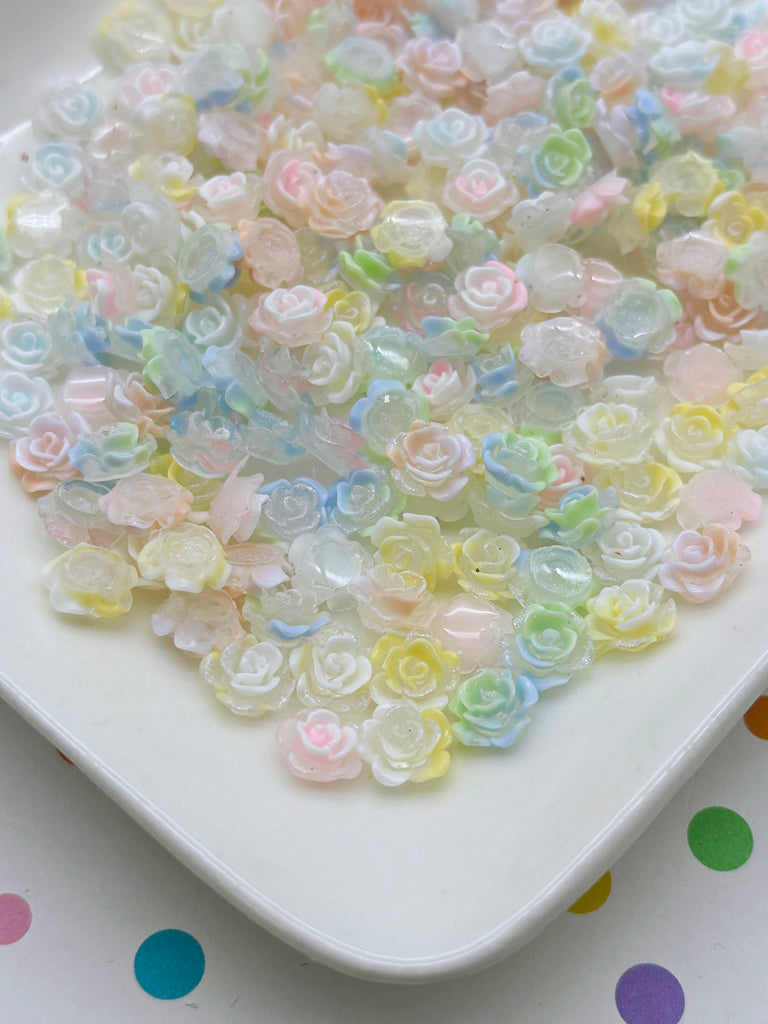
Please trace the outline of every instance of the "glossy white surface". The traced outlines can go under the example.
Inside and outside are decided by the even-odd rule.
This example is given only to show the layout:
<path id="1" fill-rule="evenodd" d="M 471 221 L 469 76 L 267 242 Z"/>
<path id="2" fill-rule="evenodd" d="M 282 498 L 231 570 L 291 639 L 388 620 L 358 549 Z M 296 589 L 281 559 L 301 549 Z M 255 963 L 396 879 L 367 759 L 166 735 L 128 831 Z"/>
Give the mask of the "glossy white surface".
<path id="1" fill-rule="evenodd" d="M 322 789 L 300 784 L 283 770 L 272 743 L 272 723 L 238 721 L 219 708 L 196 676 L 196 667 L 151 634 L 148 615 L 157 598 L 147 597 L 126 619 L 96 626 L 53 617 L 40 581 L 41 566 L 57 549 L 44 535 L 31 504 L 4 468 L 1 474 L 0 548 L 3 570 L 0 598 L 2 694 L 171 851 L 242 910 L 316 959 L 361 976 L 413 981 L 472 971 L 509 953 L 529 939 L 619 856 L 762 689 L 768 634 L 761 596 L 768 560 L 768 529 L 744 532 L 755 556 L 730 594 L 715 606 L 683 611 L 675 641 L 639 658 L 611 658 L 569 685 L 544 697 L 526 734 L 508 754 L 461 754 L 445 780 L 404 792 L 383 791 L 366 780 Z M 47 17 L 44 36 L 28 52 L 29 68 L 42 60 L 61 10 L 34 0 Z M 13 97 L 5 87 L 0 115 L 5 126 L 13 123 Z M 91 6 L 79 0 L 67 6 L 67 18 Z M 77 53 L 73 55 L 73 74 L 88 69 Z M 20 32 L 18 51 L 31 42 Z"/>

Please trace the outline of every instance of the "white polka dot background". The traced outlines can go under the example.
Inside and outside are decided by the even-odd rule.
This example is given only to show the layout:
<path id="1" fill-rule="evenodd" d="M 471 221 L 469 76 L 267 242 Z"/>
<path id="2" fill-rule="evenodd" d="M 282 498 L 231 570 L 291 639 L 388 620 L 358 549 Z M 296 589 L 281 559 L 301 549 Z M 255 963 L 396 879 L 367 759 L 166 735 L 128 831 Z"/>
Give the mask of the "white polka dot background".
<path id="1" fill-rule="evenodd" d="M 529 1024 L 677 1024 L 761 1024 L 766 1018 L 764 894 L 768 886 L 768 698 L 763 696 L 634 846 L 576 904 L 517 954 L 478 974 L 436 984 L 406 987 L 357 981 L 310 962 L 251 923 L 182 867 L 10 709 L 0 707 L 0 891 L 0 1004 L 8 1024 L 135 1024 L 139 1021 L 259 1022 L 263 1024 L 418 1021 Z"/>

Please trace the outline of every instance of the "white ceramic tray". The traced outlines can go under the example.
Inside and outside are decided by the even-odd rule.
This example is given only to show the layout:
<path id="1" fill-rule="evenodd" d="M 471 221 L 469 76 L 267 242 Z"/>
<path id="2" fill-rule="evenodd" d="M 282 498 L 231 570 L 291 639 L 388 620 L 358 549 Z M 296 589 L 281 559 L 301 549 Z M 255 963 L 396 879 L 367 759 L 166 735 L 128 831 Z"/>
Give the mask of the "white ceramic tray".
<path id="1" fill-rule="evenodd" d="M 53 616 L 40 580 L 41 566 L 58 550 L 44 534 L 31 503 L 4 467 L 0 471 L 0 694 L 184 863 L 257 922 L 317 960 L 361 977 L 402 981 L 433 980 L 486 966 L 526 942 L 598 877 L 633 840 L 731 726 L 764 685 L 768 646 L 763 584 L 768 570 L 768 527 L 744 531 L 754 557 L 727 597 L 710 607 L 682 610 L 676 639 L 644 656 L 605 659 L 582 678 L 543 696 L 530 726 L 510 752 L 462 753 L 445 780 L 404 791 L 386 791 L 366 781 L 325 788 L 299 783 L 286 772 L 272 746 L 272 722 L 244 722 L 227 715 L 197 678 L 196 667 L 150 633 L 149 612 L 157 597 L 142 598 L 132 615 L 109 623 L 86 624 Z M 29 7 L 45 15 L 43 42 L 76 37 L 60 6 L 34 0 L 15 17 L 29 17 Z M 34 65 L 33 37 L 18 33 L 14 61 L 28 46 L 28 68 Z M 11 90 L 0 87 L 0 113 L 9 127 Z M 67 18 L 90 9 L 83 0 L 66 5 Z M 71 68 L 74 75 L 88 68 L 82 59 Z"/>

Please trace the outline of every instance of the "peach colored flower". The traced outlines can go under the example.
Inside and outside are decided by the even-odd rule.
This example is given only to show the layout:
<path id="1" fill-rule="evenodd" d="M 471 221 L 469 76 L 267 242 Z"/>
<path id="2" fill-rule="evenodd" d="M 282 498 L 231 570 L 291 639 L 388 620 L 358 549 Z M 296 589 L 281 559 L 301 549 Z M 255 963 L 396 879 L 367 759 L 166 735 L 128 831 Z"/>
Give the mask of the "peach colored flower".
<path id="1" fill-rule="evenodd" d="M 615 172 L 611 171 L 592 185 L 577 198 L 571 212 L 571 222 L 581 228 L 590 229 L 602 220 L 605 215 L 618 206 L 624 204 L 628 201 L 624 195 L 624 191 L 629 183 L 628 179 L 618 176 Z"/>
<path id="2" fill-rule="evenodd" d="M 244 459 L 226 478 L 218 493 L 211 503 L 206 524 L 226 546 L 233 537 L 236 541 L 245 542 L 252 536 L 259 522 L 262 506 L 267 500 L 267 496 L 259 493 L 259 489 L 264 481 L 263 473 L 250 476 L 238 476 L 239 472 L 245 463 Z"/>
<path id="3" fill-rule="evenodd" d="M 137 530 L 148 530 L 155 527 L 172 527 L 183 521 L 191 509 L 193 501 L 192 493 L 166 477 L 147 473 L 140 473 L 119 480 L 111 490 L 99 498 L 99 507 L 113 524 L 127 526 Z"/>
<path id="4" fill-rule="evenodd" d="M 727 281 L 717 296 L 707 300 L 700 300 L 692 304 L 693 325 L 696 335 L 703 342 L 719 342 L 732 337 L 745 327 L 755 328 L 761 325 L 767 318 L 759 309 L 746 310 L 735 299 L 732 282 Z"/>
<path id="5" fill-rule="evenodd" d="M 107 400 L 108 409 L 117 421 L 137 424 L 140 434 L 150 433 L 156 437 L 165 434 L 162 422 L 168 418 L 175 408 L 173 404 L 165 400 L 161 395 L 152 393 L 148 390 L 140 373 L 132 372 L 115 381 L 114 388 Z"/>
<path id="6" fill-rule="evenodd" d="M 303 275 L 300 249 L 293 232 L 280 221 L 269 217 L 261 217 L 255 220 L 241 219 L 237 225 L 238 234 L 243 250 L 243 261 L 247 268 L 253 281 L 264 288 L 275 289 L 283 285 L 291 286 L 299 283 Z"/>
<path id="7" fill-rule="evenodd" d="M 313 231 L 328 238 L 339 239 L 349 238 L 373 226 L 384 202 L 364 178 L 358 177 L 344 170 L 334 170 L 317 181 L 307 200 L 308 224 Z"/>
<path id="8" fill-rule="evenodd" d="M 460 47 L 451 40 L 445 39 L 435 41 L 426 36 L 419 36 L 409 40 L 396 62 L 397 67 L 402 71 L 404 82 L 413 91 L 419 91 L 429 99 L 443 100 L 453 95 L 460 86 L 466 81 L 461 71 L 463 59 Z"/>
<path id="9" fill-rule="evenodd" d="M 545 508 L 558 506 L 561 496 L 574 487 L 592 483 L 592 471 L 572 449 L 561 443 L 550 446 L 551 461 L 559 474 L 553 483 L 539 492 L 538 497 L 540 507 Z"/>
<path id="10" fill-rule="evenodd" d="M 300 346 L 318 340 L 330 326 L 332 319 L 332 311 L 326 309 L 326 296 L 321 292 L 306 285 L 298 285 L 289 289 L 279 288 L 259 297 L 258 304 L 249 317 L 249 324 L 257 334 L 268 335 L 276 343 L 290 347 Z"/>
<path id="11" fill-rule="evenodd" d="M 29 493 L 49 491 L 60 481 L 72 479 L 79 475 L 68 459 L 70 448 L 77 442 L 79 434 L 89 432 L 91 428 L 83 416 L 73 413 L 65 418 L 57 413 L 48 413 L 37 417 L 31 422 L 26 436 L 11 441 L 10 452 L 10 463 L 12 468 L 21 478 L 24 489 Z"/>
<path id="12" fill-rule="evenodd" d="M 435 423 L 426 424 L 422 421 L 415 421 L 406 433 L 400 435 L 395 443 L 387 446 L 386 454 L 396 467 L 390 472 L 398 488 L 407 494 L 443 501 L 452 500 L 466 485 L 469 479 L 464 471 L 475 463 L 476 457 L 472 442 L 462 434 L 450 434 L 446 427 Z"/>
<path id="13" fill-rule="evenodd" d="M 729 586 L 735 574 L 749 557 L 749 550 L 742 545 L 738 534 L 719 524 L 710 524 L 700 531 L 686 530 L 679 534 L 663 557 L 658 573 L 658 580 L 667 589 L 680 594 L 687 600 L 694 603 L 701 603 L 715 598 Z"/>

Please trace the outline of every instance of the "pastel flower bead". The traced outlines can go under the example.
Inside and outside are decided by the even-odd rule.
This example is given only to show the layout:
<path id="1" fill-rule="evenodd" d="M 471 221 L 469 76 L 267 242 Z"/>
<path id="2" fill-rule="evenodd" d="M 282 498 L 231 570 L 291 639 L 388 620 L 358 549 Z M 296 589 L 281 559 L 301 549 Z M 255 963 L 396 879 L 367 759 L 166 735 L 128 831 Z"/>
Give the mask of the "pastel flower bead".
<path id="1" fill-rule="evenodd" d="M 768 300 L 763 289 L 763 281 L 768 268 L 768 236 L 763 232 L 756 232 L 750 239 L 749 243 L 738 246 L 730 252 L 725 267 L 725 275 L 733 284 L 736 301 L 746 310 L 762 309 L 768 311 Z"/>
<path id="2" fill-rule="evenodd" d="M 711 469 L 695 474 L 681 489 L 677 519 L 683 529 L 698 529 L 709 524 L 719 524 L 731 530 L 739 530 L 743 522 L 757 521 L 761 511 L 762 501 L 745 479 L 726 469 Z"/>
<path id="3" fill-rule="evenodd" d="M 261 180 L 254 175 L 236 171 L 230 174 L 215 175 L 207 179 L 198 187 L 196 209 L 200 210 L 204 218 L 209 221 L 224 221 L 232 228 L 238 228 L 239 222 L 244 219 L 249 219 L 257 215 L 263 189 Z"/>
<path id="4" fill-rule="evenodd" d="M 50 492 L 37 500 L 37 510 L 46 531 L 62 545 L 70 548 L 82 543 L 110 549 L 121 539 L 125 531 L 119 527 L 115 527 L 101 510 L 98 502 L 103 495 L 109 492 L 109 486 L 76 479 L 61 482 Z"/>
<path id="5" fill-rule="evenodd" d="M 255 220 L 240 219 L 236 225 L 243 252 L 243 260 L 253 281 L 262 287 L 274 290 L 283 285 L 292 286 L 298 284 L 302 277 L 303 271 L 299 246 L 292 231 L 279 221 L 269 217 L 260 217 Z"/>
<path id="6" fill-rule="evenodd" d="M 329 488 L 326 506 L 329 521 L 347 533 L 359 532 L 363 536 L 368 536 L 383 516 L 397 516 L 405 506 L 405 497 L 392 485 L 388 476 L 381 468 L 373 467 L 353 471 L 347 479 L 340 478 Z"/>
<path id="7" fill-rule="evenodd" d="M 453 41 L 446 39 L 435 41 L 422 35 L 408 41 L 396 63 L 402 74 L 406 85 L 412 90 L 417 90 L 430 99 L 443 100 L 453 95 L 457 87 L 462 81 L 461 69 L 462 63 L 462 51 Z"/>
<path id="8" fill-rule="evenodd" d="M 475 463 L 475 453 L 471 441 L 462 435 L 449 433 L 447 428 L 436 423 L 425 424 L 421 421 L 415 421 L 406 433 L 399 436 L 395 443 L 387 447 L 387 456 L 394 464 L 391 474 L 397 486 L 406 494 L 421 497 L 428 497 L 442 502 L 453 501 L 468 481 L 465 471 Z"/>
<path id="9" fill-rule="evenodd" d="M 692 232 L 663 242 L 657 247 L 657 276 L 661 282 L 678 291 L 684 289 L 695 298 L 714 299 L 719 293 L 724 282 L 725 265 L 728 255 L 728 247 L 718 240 L 702 233 Z"/>
<path id="10" fill-rule="evenodd" d="M 189 286 L 191 297 L 202 297 L 209 292 L 218 292 L 236 281 L 237 271 L 235 263 L 243 257 L 243 248 L 236 234 L 223 223 L 214 223 L 199 228 L 182 244 L 178 257 L 177 272 L 180 280 Z"/>
<path id="11" fill-rule="evenodd" d="M 671 409 L 668 417 L 655 432 L 654 439 L 657 448 L 661 451 L 669 465 L 679 473 L 690 474 L 705 469 L 719 467 L 725 454 L 725 430 L 722 416 L 712 406 L 681 403 Z"/>
<path id="12" fill-rule="evenodd" d="M 510 584 L 517 574 L 516 562 L 520 554 L 520 547 L 516 540 L 510 536 L 494 534 L 490 531 L 470 527 L 460 530 L 458 542 L 452 545 L 456 562 L 455 572 L 458 585 L 474 597 L 492 601 L 507 600 L 510 596 Z"/>
<path id="13" fill-rule="evenodd" d="M 97 433 L 85 433 L 78 435 L 78 441 L 69 450 L 68 457 L 72 465 L 85 479 L 98 481 L 115 480 L 146 470 L 157 447 L 157 443 L 152 435 L 140 436 L 138 428 L 135 424 L 119 422 L 105 425 Z"/>
<path id="14" fill-rule="evenodd" d="M 517 560 L 517 576 L 513 579 L 511 588 L 514 595 L 521 604 L 559 605 L 564 604 L 573 608 L 581 605 L 592 592 L 593 578 L 590 563 L 578 550 L 558 544 L 553 544 L 523 551 Z"/>
<path id="15" fill-rule="evenodd" d="M 476 381 L 473 368 L 469 367 L 466 371 L 463 380 L 461 375 L 448 360 L 439 360 L 431 365 L 427 373 L 417 377 L 412 386 L 413 390 L 420 392 L 427 398 L 431 419 L 443 423 L 450 419 L 452 415 L 469 402 L 474 393 Z"/>
<path id="16" fill-rule="evenodd" d="M 519 353 L 519 360 L 539 377 L 548 377 L 553 383 L 566 387 L 586 384 L 594 380 L 599 375 L 605 355 L 605 342 L 600 331 L 587 321 L 577 317 L 554 317 L 539 323 L 526 325 L 521 332 L 522 346 Z"/>
<path id="17" fill-rule="evenodd" d="M 231 571 L 216 535 L 207 527 L 184 521 L 177 526 L 160 530 L 148 539 L 138 554 L 137 563 L 141 576 L 148 581 L 162 580 L 169 589 L 199 594 L 205 588 L 218 589 L 226 583 Z"/>
<path id="18" fill-rule="evenodd" d="M 445 205 L 454 212 L 468 214 L 483 224 L 490 223 L 499 217 L 518 200 L 520 194 L 516 182 L 507 180 L 498 166 L 493 161 L 477 157 L 467 161 L 464 165 L 449 172 L 442 194 Z"/>
<path id="19" fill-rule="evenodd" d="M 600 487 L 610 487 L 614 489 L 624 509 L 639 516 L 642 522 L 662 522 L 674 513 L 679 505 L 682 482 L 677 471 L 665 463 L 645 462 L 638 464 L 612 466 L 598 472 L 595 478 L 596 485 Z"/>
<path id="20" fill-rule="evenodd" d="M 434 617 L 437 608 L 426 579 L 418 573 L 410 571 L 399 572 L 386 562 L 379 562 L 360 576 L 350 580 L 347 590 L 357 602 L 360 619 L 364 626 L 379 633 L 387 632 L 405 634 L 416 628 L 426 628 Z"/>
<path id="21" fill-rule="evenodd" d="M 326 310 L 326 295 L 306 285 L 298 285 L 288 289 L 279 288 L 259 297 L 258 305 L 249 316 L 249 325 L 259 334 L 267 335 L 276 343 L 290 347 L 300 346 L 318 340 L 331 325 L 332 312 Z"/>
<path id="22" fill-rule="evenodd" d="M 664 555 L 658 574 L 659 581 L 663 587 L 681 595 L 686 600 L 693 603 L 702 603 L 715 598 L 730 586 L 736 574 L 750 557 L 749 549 L 742 544 L 738 534 L 719 524 L 709 524 L 700 531 L 685 530 L 676 537 Z"/>
<path id="23" fill-rule="evenodd" d="M 322 525 L 313 532 L 301 534 L 292 541 L 289 551 L 289 559 L 294 568 L 293 586 L 297 588 L 306 587 L 314 592 L 318 600 L 326 600 L 330 609 L 338 610 L 350 603 L 345 590 L 351 580 L 369 569 L 373 563 L 366 548 L 352 540 L 335 525 Z"/>
<path id="24" fill-rule="evenodd" d="M 58 482 L 72 479 L 78 472 L 69 460 L 69 451 L 76 444 L 78 433 L 88 429 L 88 423 L 77 413 L 65 418 L 57 413 L 45 413 L 34 418 L 29 425 L 26 435 L 12 440 L 10 451 L 10 463 L 12 468 L 21 478 L 24 489 L 29 493 L 51 490 Z"/>
<path id="25" fill-rule="evenodd" d="M 538 493 L 538 499 L 539 507 L 544 508 L 556 506 L 560 500 L 563 494 L 575 487 L 591 482 L 591 467 L 587 467 L 582 459 L 571 448 L 563 444 L 550 445 L 550 456 L 558 475 L 552 483 Z"/>
<path id="26" fill-rule="evenodd" d="M 39 136 L 55 138 L 68 138 L 78 141 L 85 141 L 92 130 L 102 108 L 102 101 L 96 92 L 79 82 L 64 80 L 44 93 L 40 100 L 34 116 L 35 129 Z"/>
<path id="27" fill-rule="evenodd" d="M 606 587 L 595 597 L 587 601 L 587 628 L 595 644 L 595 656 L 599 657 L 612 651 L 639 651 L 668 637 L 674 630 L 677 620 L 676 606 L 672 598 L 664 600 L 664 587 L 647 579 L 635 579 L 626 581 L 616 586 Z"/>
<path id="28" fill-rule="evenodd" d="M 595 467 L 641 463 L 645 460 L 651 444 L 653 423 L 641 410 L 632 405 L 598 402 L 581 411 L 574 422 L 563 431 L 563 442 L 577 452 L 585 462 Z"/>
<path id="29" fill-rule="evenodd" d="M 47 381 L 41 377 L 30 377 L 26 373 L 16 370 L 0 371 L 0 437 L 19 438 L 26 434 L 34 420 L 51 410 L 53 403 L 53 393 Z"/>
<path id="30" fill-rule="evenodd" d="M 247 476 L 239 475 L 244 463 L 240 462 L 228 475 L 210 505 L 206 524 L 216 535 L 223 545 L 229 544 L 232 539 L 241 542 L 247 541 L 254 533 L 261 517 L 261 508 L 268 498 L 259 491 L 264 479 L 262 474 Z"/>
<path id="31" fill-rule="evenodd" d="M 482 443 L 482 454 L 487 484 L 502 495 L 531 505 L 526 510 L 521 507 L 519 511 L 530 511 L 537 502 L 536 494 L 555 481 L 557 473 L 552 463 L 548 445 L 537 437 L 527 437 L 510 430 L 502 433 L 486 435 Z"/>
<path id="32" fill-rule="evenodd" d="M 672 351 L 666 358 L 664 364 L 664 371 L 669 379 L 669 389 L 679 402 L 716 406 L 724 405 L 728 399 L 728 390 L 731 385 L 742 381 L 742 376 L 726 353 L 714 346 L 702 343 L 683 350 Z"/>
<path id="33" fill-rule="evenodd" d="M 509 648 L 511 660 L 516 672 L 527 674 L 539 691 L 563 684 L 577 671 L 582 670 L 593 661 L 593 645 L 585 629 L 585 619 L 567 604 L 554 602 L 544 605 L 530 604 L 513 620 L 514 639 Z"/>
<path id="34" fill-rule="evenodd" d="M 627 179 L 618 175 L 613 170 L 590 186 L 576 198 L 571 213 L 571 220 L 573 224 L 581 228 L 590 229 L 597 225 L 613 210 L 627 202 L 624 193 L 629 183 Z"/>
<path id="35" fill-rule="evenodd" d="M 299 477 L 292 482 L 284 479 L 280 479 L 262 487 L 262 494 L 268 497 L 261 510 L 266 526 L 278 537 L 288 540 L 292 540 L 299 535 L 314 530 L 325 518 L 325 505 L 327 493 L 323 487 L 314 480 Z"/>
<path id="36" fill-rule="evenodd" d="M 434 590 L 438 578 L 448 578 L 453 568 L 454 556 L 449 544 L 442 536 L 439 523 L 434 517 L 405 512 L 400 521 L 387 517 L 381 518 L 370 534 L 370 539 L 376 550 L 374 558 L 377 563 L 386 563 L 398 573 L 411 573 L 423 577 L 429 589 Z"/>
<path id="37" fill-rule="evenodd" d="M 360 649 L 360 645 L 354 634 L 346 632 L 320 634 L 290 652 L 289 659 L 290 670 L 296 682 L 296 694 L 301 703 L 308 707 L 322 707 L 340 714 L 355 711 L 360 711 L 368 705 L 370 699 L 367 687 L 373 673 L 370 660 Z"/>
<path id="38" fill-rule="evenodd" d="M 401 200 L 388 203 L 381 213 L 380 222 L 371 229 L 370 236 L 376 249 L 386 255 L 390 263 L 396 268 L 421 267 L 445 259 L 453 246 L 446 233 L 447 224 L 438 207 L 431 203 L 418 200 Z"/>
<path id="39" fill-rule="evenodd" d="M 335 239 L 347 239 L 369 229 L 374 224 L 383 205 L 383 201 L 366 180 L 343 170 L 335 170 L 317 180 L 307 198 L 308 226 L 322 236 Z"/>
<path id="40" fill-rule="evenodd" d="M 368 448 L 374 456 L 385 456 L 387 449 L 401 433 L 407 431 L 412 423 L 418 420 L 427 421 L 429 409 L 425 396 L 419 392 L 406 389 L 404 384 L 398 381 L 377 380 L 369 385 L 366 396 L 358 400 L 350 410 L 350 426 L 365 437 Z"/>
<path id="41" fill-rule="evenodd" d="M 569 128 L 564 131 L 556 128 L 551 130 L 539 146 L 529 153 L 529 170 L 531 186 L 535 193 L 550 189 L 572 188 L 580 182 L 592 157 L 591 148 L 584 135 L 578 128 Z"/>
<path id="42" fill-rule="evenodd" d="M 173 592 L 154 612 L 151 619 L 153 632 L 160 637 L 172 636 L 174 644 L 179 650 L 202 657 L 216 648 L 223 650 L 235 639 L 243 636 L 244 632 L 237 606 L 231 596 L 223 591 L 206 589 L 199 593 Z"/>
<path id="43" fill-rule="evenodd" d="M 758 430 L 743 429 L 732 435 L 727 442 L 727 466 L 745 478 L 755 490 L 761 491 L 768 490 L 768 424 Z"/>
<path id="44" fill-rule="evenodd" d="M 658 530 L 643 526 L 639 519 L 632 518 L 630 513 L 622 512 L 612 527 L 596 541 L 585 548 L 596 575 L 605 582 L 618 583 L 631 579 L 653 579 L 656 575 L 661 558 L 666 546 L 666 540 Z"/>
<path id="45" fill-rule="evenodd" d="M 57 611 L 67 614 L 84 615 L 94 618 L 112 618 L 128 612 L 132 606 L 132 590 L 139 582 L 135 568 L 128 563 L 119 552 L 83 543 L 72 548 L 48 564 L 43 571 L 44 582 L 49 591 L 51 605 Z"/>
<path id="46" fill-rule="evenodd" d="M 596 319 L 597 325 L 605 336 L 609 350 L 617 357 L 631 360 L 641 358 L 648 354 L 659 354 L 672 344 L 676 337 L 674 323 L 682 314 L 682 306 L 674 294 L 667 290 L 658 290 L 648 279 L 632 278 L 621 282 Z"/>
<path id="47" fill-rule="evenodd" d="M 342 723 L 338 715 L 330 709 L 316 708 L 302 713 L 296 717 L 283 720 L 276 730 L 276 742 L 288 765 L 290 771 L 302 780 L 324 783 L 356 778 L 362 769 L 362 761 L 357 749 L 357 729 L 354 725 Z"/>
<path id="48" fill-rule="evenodd" d="M 538 311 L 544 313 L 560 313 L 569 307 L 578 308 L 586 299 L 586 276 L 583 259 L 575 250 L 560 244 L 548 243 L 538 247 L 535 251 L 524 255 L 517 263 L 517 273 L 528 289 L 530 304 Z"/>
<path id="49" fill-rule="evenodd" d="M 529 34 L 519 42 L 521 52 L 527 64 L 535 69 L 544 72 L 554 72 L 570 65 L 576 64 L 586 52 L 589 44 L 589 33 L 582 29 L 575 20 L 558 13 L 553 16 L 536 21 Z"/>
<path id="50" fill-rule="evenodd" d="M 346 143 L 356 141 L 368 128 L 379 122 L 381 110 L 376 102 L 375 93 L 359 82 L 350 81 L 340 85 L 332 82 L 324 82 L 316 92 L 312 101 L 312 119 L 324 135 L 335 142 Z"/>
<path id="51" fill-rule="evenodd" d="M 196 346 L 180 333 L 166 328 L 156 326 L 141 330 L 142 354 L 145 359 L 142 374 L 146 383 L 164 398 L 181 404 L 194 397 L 203 384 L 202 360 Z"/>
<path id="52" fill-rule="evenodd" d="M 724 422 L 727 429 L 736 428 L 760 429 L 768 423 L 768 410 L 765 399 L 768 395 L 768 366 L 753 373 L 743 382 L 736 382 L 728 387 L 729 402 L 724 408 Z"/>
<path id="53" fill-rule="evenodd" d="M 228 544 L 224 549 L 227 561 L 231 568 L 231 573 L 226 585 L 228 592 L 236 597 L 252 594 L 257 596 L 266 591 L 290 580 L 291 567 L 284 549 L 276 545 L 257 542 L 243 542 L 236 544 Z"/>
<path id="54" fill-rule="evenodd" d="M 480 403 L 506 404 L 512 396 L 520 390 L 521 383 L 517 378 L 517 366 L 514 353 L 510 344 L 506 343 L 494 352 L 481 353 L 473 360 L 471 365 L 475 375 L 477 388 L 476 399 Z"/>
<path id="55" fill-rule="evenodd" d="M 170 479 L 147 473 L 138 473 L 119 479 L 115 486 L 105 491 L 98 499 L 98 506 L 110 523 L 140 531 L 176 526 L 184 520 L 191 510 L 193 497 L 191 493 Z"/>
<path id="56" fill-rule="evenodd" d="M 364 377 L 364 350 L 352 324 L 338 319 L 333 321 L 320 338 L 309 342 L 301 355 L 301 363 L 306 369 L 308 383 L 313 386 L 312 397 L 314 403 L 337 405 L 347 402 L 357 394 Z"/>
<path id="57" fill-rule="evenodd" d="M 283 643 L 288 645 L 296 643 L 314 635 L 331 622 L 328 615 L 318 615 L 318 599 L 313 590 L 305 587 L 298 589 L 293 586 L 291 588 L 270 590 L 260 596 L 260 613 L 256 610 L 259 603 L 248 597 L 243 605 L 243 615 L 246 620 L 251 622 L 254 630 L 266 629 L 269 633 Z"/>
<path id="58" fill-rule="evenodd" d="M 492 259 L 481 266 L 471 267 L 459 274 L 455 282 L 456 294 L 449 297 L 448 308 L 453 318 L 472 317 L 481 330 L 490 332 L 505 325 L 527 306 L 528 296 L 526 286 L 519 280 L 513 268 Z"/>
<path id="59" fill-rule="evenodd" d="M 372 718 L 361 724 L 358 748 L 363 759 L 370 764 L 374 777 L 380 784 L 392 787 L 409 782 L 423 782 L 443 776 L 451 763 L 448 749 L 452 736 L 449 722 L 441 712 L 432 708 L 421 709 L 414 701 L 403 700 L 375 708 Z"/>
<path id="60" fill-rule="evenodd" d="M 610 488 L 602 492 L 592 485 L 583 485 L 571 489 L 563 495 L 556 509 L 550 508 L 544 509 L 544 514 L 549 521 L 548 525 L 540 531 L 540 537 L 566 546 L 580 548 L 591 541 L 595 540 L 612 526 L 615 521 L 619 502 L 615 492 Z"/>
<path id="61" fill-rule="evenodd" d="M 462 109 L 452 107 L 443 110 L 434 117 L 418 121 L 413 130 L 414 139 L 425 165 L 445 168 L 462 165 L 465 161 L 478 155 L 487 138 L 488 130 L 482 119 Z"/>
<path id="62" fill-rule="evenodd" d="M 449 702 L 449 709 L 459 721 L 452 723 L 452 730 L 457 739 L 466 746 L 496 747 L 505 748 L 510 747 L 529 720 L 525 715 L 538 699 L 538 690 L 532 681 L 524 674 L 514 680 L 510 672 L 487 669 L 477 673 L 460 684 Z"/>
<path id="63" fill-rule="evenodd" d="M 216 649 L 207 654 L 200 663 L 200 673 L 205 682 L 214 687 L 216 698 L 235 714 L 252 717 L 259 717 L 268 712 L 277 710 L 286 704 L 293 692 L 293 680 L 287 669 L 286 658 L 277 644 L 267 640 L 260 640 L 251 634 L 229 642 L 222 650 Z"/>

